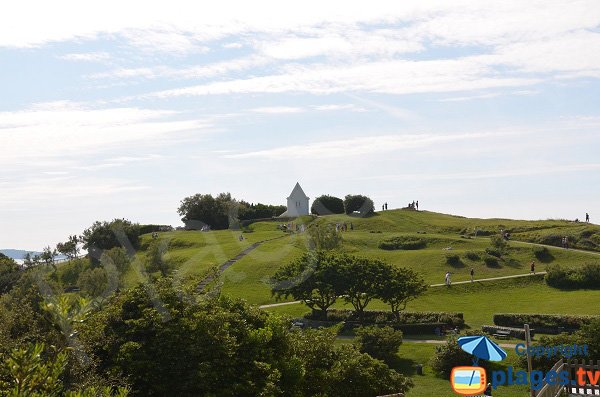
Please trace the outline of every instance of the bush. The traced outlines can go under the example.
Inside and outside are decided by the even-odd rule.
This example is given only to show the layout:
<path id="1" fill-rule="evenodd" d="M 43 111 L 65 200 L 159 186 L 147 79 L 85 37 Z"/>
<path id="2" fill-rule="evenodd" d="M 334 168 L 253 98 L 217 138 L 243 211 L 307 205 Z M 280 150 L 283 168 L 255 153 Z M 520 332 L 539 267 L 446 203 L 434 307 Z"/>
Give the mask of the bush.
<path id="1" fill-rule="evenodd" d="M 503 253 L 502 252 L 502 251 L 496 248 L 489 247 L 485 249 L 485 253 L 491 256 L 498 257 L 496 258 L 501 258 Z"/>
<path id="2" fill-rule="evenodd" d="M 493 321 L 495 325 L 510 327 L 523 327 L 525 323 L 536 328 L 538 332 L 557 331 L 559 327 L 567 331 L 579 330 L 582 326 L 590 323 L 594 320 L 600 319 L 600 316 L 570 315 L 548 314 L 524 314 L 498 313 L 493 316 Z"/>
<path id="3" fill-rule="evenodd" d="M 540 261 L 543 262 L 548 262 L 554 259 L 554 258 L 550 252 L 547 247 L 541 246 L 536 246 L 532 248 L 534 256 Z"/>
<path id="4" fill-rule="evenodd" d="M 509 331 L 511 336 L 518 339 L 524 340 L 526 339 L 525 334 L 525 330 L 522 328 L 515 328 L 499 326 L 484 325 L 482 328 L 482 332 L 492 335 L 496 333 L 500 330 Z M 534 335 L 534 330 L 531 330 L 530 333 L 533 338 Z"/>
<path id="5" fill-rule="evenodd" d="M 457 254 L 447 254 L 446 257 L 446 263 L 454 267 L 458 267 L 463 265 L 459 255 Z"/>
<path id="6" fill-rule="evenodd" d="M 499 267 L 501 266 L 497 257 L 491 256 L 487 255 L 489 256 L 484 257 L 484 262 L 486 266 L 494 268 Z"/>
<path id="7" fill-rule="evenodd" d="M 479 253 L 474 251 L 468 251 L 465 255 L 466 258 L 473 261 L 477 261 L 481 259 L 481 257 Z"/>
<path id="8" fill-rule="evenodd" d="M 492 247 L 502 252 L 508 247 L 508 243 L 507 242 L 502 236 L 498 235 L 495 235 L 490 238 L 490 243 Z"/>
<path id="9" fill-rule="evenodd" d="M 456 336 L 450 336 L 447 340 L 446 344 L 437 347 L 436 352 L 431 361 L 432 368 L 437 374 L 446 378 L 449 376 L 453 368 L 457 366 L 468 366 L 472 364 L 473 356 L 462 350 L 458 344 Z M 479 364 L 485 367 L 488 362 L 483 361 Z M 475 335 L 472 332 L 467 334 Z"/>
<path id="10" fill-rule="evenodd" d="M 403 311 L 399 313 L 399 317 L 397 321 L 391 311 L 373 310 L 365 310 L 363 317 L 364 322 L 368 324 L 388 324 L 392 323 L 401 324 L 407 324 L 442 323 L 454 327 L 462 327 L 464 323 L 463 313 L 457 312 L 407 312 Z M 353 321 L 357 321 L 358 319 L 354 312 L 348 309 L 327 309 L 327 320 L 332 322 Z M 317 319 L 312 317 L 312 312 L 304 316 L 308 319 Z"/>
<path id="11" fill-rule="evenodd" d="M 425 248 L 428 245 L 426 240 L 413 237 L 392 237 L 394 238 L 386 239 L 379 243 L 378 248 L 386 250 L 416 250 Z"/>
<path id="12" fill-rule="evenodd" d="M 388 360 L 396 355 L 401 344 L 403 335 L 402 332 L 387 326 L 383 327 L 373 326 L 369 326 L 365 327 L 360 327 L 355 330 L 356 336 L 354 344 L 362 353 L 366 353 L 375 358 L 384 360 Z"/>
<path id="13" fill-rule="evenodd" d="M 361 216 L 365 216 L 374 213 L 374 205 L 373 201 L 369 198 L 365 196 L 361 195 L 346 195 L 344 201 L 344 208 L 346 214 L 352 214 L 357 211 Z"/>
<path id="14" fill-rule="evenodd" d="M 313 202 L 311 209 L 311 213 L 318 215 L 340 214 L 344 214 L 344 204 L 343 200 L 337 197 L 327 195 L 323 195 L 316 198 Z"/>
<path id="15" fill-rule="evenodd" d="M 600 289 L 600 264 L 587 264 L 579 268 L 571 269 L 565 269 L 557 265 L 549 267 L 545 278 L 547 284 L 552 287 L 566 289 Z"/>
<path id="16" fill-rule="evenodd" d="M 86 294 L 92 297 L 97 297 L 101 295 L 107 288 L 108 284 L 108 277 L 106 271 L 102 268 L 97 268 L 93 269 L 89 269 L 80 274 L 78 281 L 78 284 L 82 291 Z"/>

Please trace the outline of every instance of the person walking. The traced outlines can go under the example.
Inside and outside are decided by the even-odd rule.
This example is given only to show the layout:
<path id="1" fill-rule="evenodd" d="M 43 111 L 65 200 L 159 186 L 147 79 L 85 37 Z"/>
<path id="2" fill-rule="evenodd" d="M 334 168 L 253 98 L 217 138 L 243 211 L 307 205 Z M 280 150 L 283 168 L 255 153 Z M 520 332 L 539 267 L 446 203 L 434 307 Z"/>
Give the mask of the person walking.
<path id="1" fill-rule="evenodd" d="M 445 275 L 445 284 L 448 286 L 452 285 L 451 284 L 451 274 L 448 270 Z"/>
<path id="2" fill-rule="evenodd" d="M 419 202 L 417 199 L 416 204 L 416 209 L 418 212 L 419 208 Z"/>
<path id="3" fill-rule="evenodd" d="M 586 223 L 590 223 L 590 218 L 589 213 L 586 213 Z"/>
<path id="4" fill-rule="evenodd" d="M 474 268 L 471 268 L 470 273 L 471 282 L 473 283 L 474 281 Z"/>
<path id="5" fill-rule="evenodd" d="M 530 274 L 535 274 L 535 261 L 532 261 L 530 265 Z"/>

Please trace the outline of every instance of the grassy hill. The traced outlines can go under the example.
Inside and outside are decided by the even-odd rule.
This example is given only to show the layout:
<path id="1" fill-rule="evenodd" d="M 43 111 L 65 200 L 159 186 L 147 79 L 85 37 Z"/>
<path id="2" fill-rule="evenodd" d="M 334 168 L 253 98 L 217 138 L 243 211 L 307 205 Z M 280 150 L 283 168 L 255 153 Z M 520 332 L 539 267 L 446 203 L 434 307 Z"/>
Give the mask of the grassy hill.
<path id="1" fill-rule="evenodd" d="M 530 261 L 535 260 L 540 271 L 550 264 L 560 264 L 568 267 L 581 265 L 585 263 L 600 263 L 600 254 L 590 250 L 598 248 L 592 242 L 600 240 L 600 227 L 592 225 L 561 220 L 527 221 L 502 219 L 483 219 L 467 218 L 425 211 L 389 210 L 364 219 L 345 215 L 332 215 L 314 219 L 306 216 L 301 222 L 323 224 L 352 223 L 354 230 L 343 233 L 343 251 L 357 255 L 381 259 L 393 264 L 412 268 L 420 272 L 428 283 L 442 283 L 446 271 L 453 272 L 453 281 L 468 280 L 471 267 L 475 270 L 476 279 L 528 273 Z M 240 231 L 214 231 L 210 232 L 180 231 L 161 233 L 159 238 L 169 240 L 168 257 L 174 264 L 180 274 L 201 274 L 214 265 L 218 265 L 234 257 L 253 243 L 282 235 L 282 231 L 277 229 L 278 221 L 253 223 L 243 234 L 245 240 L 239 241 Z M 307 234 L 294 234 L 285 238 L 265 243 L 231 266 L 224 274 L 224 292 L 237 297 L 242 297 L 253 303 L 262 304 L 273 302 L 266 280 L 283 264 L 300 255 L 308 247 Z M 550 247 L 547 256 L 540 259 L 535 256 L 532 244 L 540 241 L 555 242 L 547 236 L 569 236 L 575 242 L 584 241 L 588 251 L 572 250 Z M 511 231 L 511 240 L 505 254 L 492 266 L 484 262 L 484 258 L 489 257 L 485 250 L 490 247 L 490 235 L 502 230 Z M 425 242 L 425 248 L 413 250 L 386 250 L 379 248 L 379 243 L 393 238 L 414 239 Z M 127 284 L 134 284 L 138 280 L 133 270 L 126 276 Z M 141 257 L 150 240 L 150 235 L 143 235 Z M 447 256 L 459 256 L 458 262 L 448 263 Z"/>

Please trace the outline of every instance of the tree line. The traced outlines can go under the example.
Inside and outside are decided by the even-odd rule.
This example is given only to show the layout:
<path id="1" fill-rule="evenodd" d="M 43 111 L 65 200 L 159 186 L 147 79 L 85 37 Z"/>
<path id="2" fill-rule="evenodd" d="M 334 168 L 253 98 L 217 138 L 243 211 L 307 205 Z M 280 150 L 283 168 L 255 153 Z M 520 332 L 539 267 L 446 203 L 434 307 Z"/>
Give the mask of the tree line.
<path id="1" fill-rule="evenodd" d="M 358 257 L 332 251 L 313 251 L 305 253 L 299 258 L 281 267 L 271 278 L 272 294 L 278 298 L 292 297 L 305 303 L 313 312 L 313 318 L 327 319 L 327 310 L 340 298 L 352 305 L 358 317 L 362 322 L 365 309 L 373 299 L 379 299 L 389 305 L 396 319 L 409 302 L 426 291 L 427 286 L 419 274 L 410 269 L 391 265 L 379 260 Z"/>

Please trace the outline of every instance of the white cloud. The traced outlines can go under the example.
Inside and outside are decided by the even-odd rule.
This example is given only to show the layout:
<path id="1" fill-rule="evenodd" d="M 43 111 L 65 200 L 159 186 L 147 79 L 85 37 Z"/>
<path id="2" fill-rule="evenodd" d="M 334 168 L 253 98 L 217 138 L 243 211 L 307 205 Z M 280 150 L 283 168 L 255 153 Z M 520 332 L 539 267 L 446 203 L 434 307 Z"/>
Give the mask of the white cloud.
<path id="1" fill-rule="evenodd" d="M 10 112 L 0 112 L 0 138 L 3 144 L 4 153 L 0 160 L 0 164 L 27 163 L 29 158 L 42 159 L 84 155 L 85 152 L 93 152 L 103 150 L 109 147 L 120 147 L 138 144 L 159 144 L 164 139 L 174 139 L 186 133 L 202 134 L 213 126 L 209 121 L 196 119 L 188 120 L 176 119 L 177 113 L 172 111 L 134 108 L 88 108 L 81 104 L 64 101 L 39 104 L 26 110 Z"/>
<path id="2" fill-rule="evenodd" d="M 340 92 L 370 92 L 396 94 L 405 94 L 425 92 L 445 92 L 483 89 L 500 87 L 525 86 L 542 82 L 538 78 L 505 77 L 496 75 L 485 62 L 485 57 L 473 56 L 454 60 L 408 61 L 401 60 L 373 62 L 363 64 L 320 66 L 322 67 L 296 65 L 283 74 L 216 82 L 182 88 L 161 91 L 146 95 L 146 97 L 167 98 L 182 96 L 196 96 L 241 93 L 264 93 L 307 92 L 315 94 L 324 94 Z"/>
<path id="3" fill-rule="evenodd" d="M 487 138 L 497 137 L 500 133 L 462 133 L 458 134 L 412 134 L 392 135 L 372 136 L 314 143 L 309 143 L 302 145 L 295 145 L 235 154 L 229 154 L 223 157 L 235 159 L 253 158 L 273 160 L 281 160 L 293 158 L 301 159 L 330 158 L 358 156 L 424 147 L 458 141 L 468 141 Z"/>
<path id="4" fill-rule="evenodd" d="M 269 114 L 294 113 L 298 113 L 306 111 L 303 108 L 299 107 L 274 106 L 272 107 L 262 107 L 251 109 L 250 110 L 251 112 Z"/>
<path id="5" fill-rule="evenodd" d="M 106 52 L 88 52 L 84 53 L 74 53 L 66 54 L 59 57 L 62 59 L 73 61 L 80 61 L 95 62 L 106 61 L 111 58 L 110 54 Z"/>

